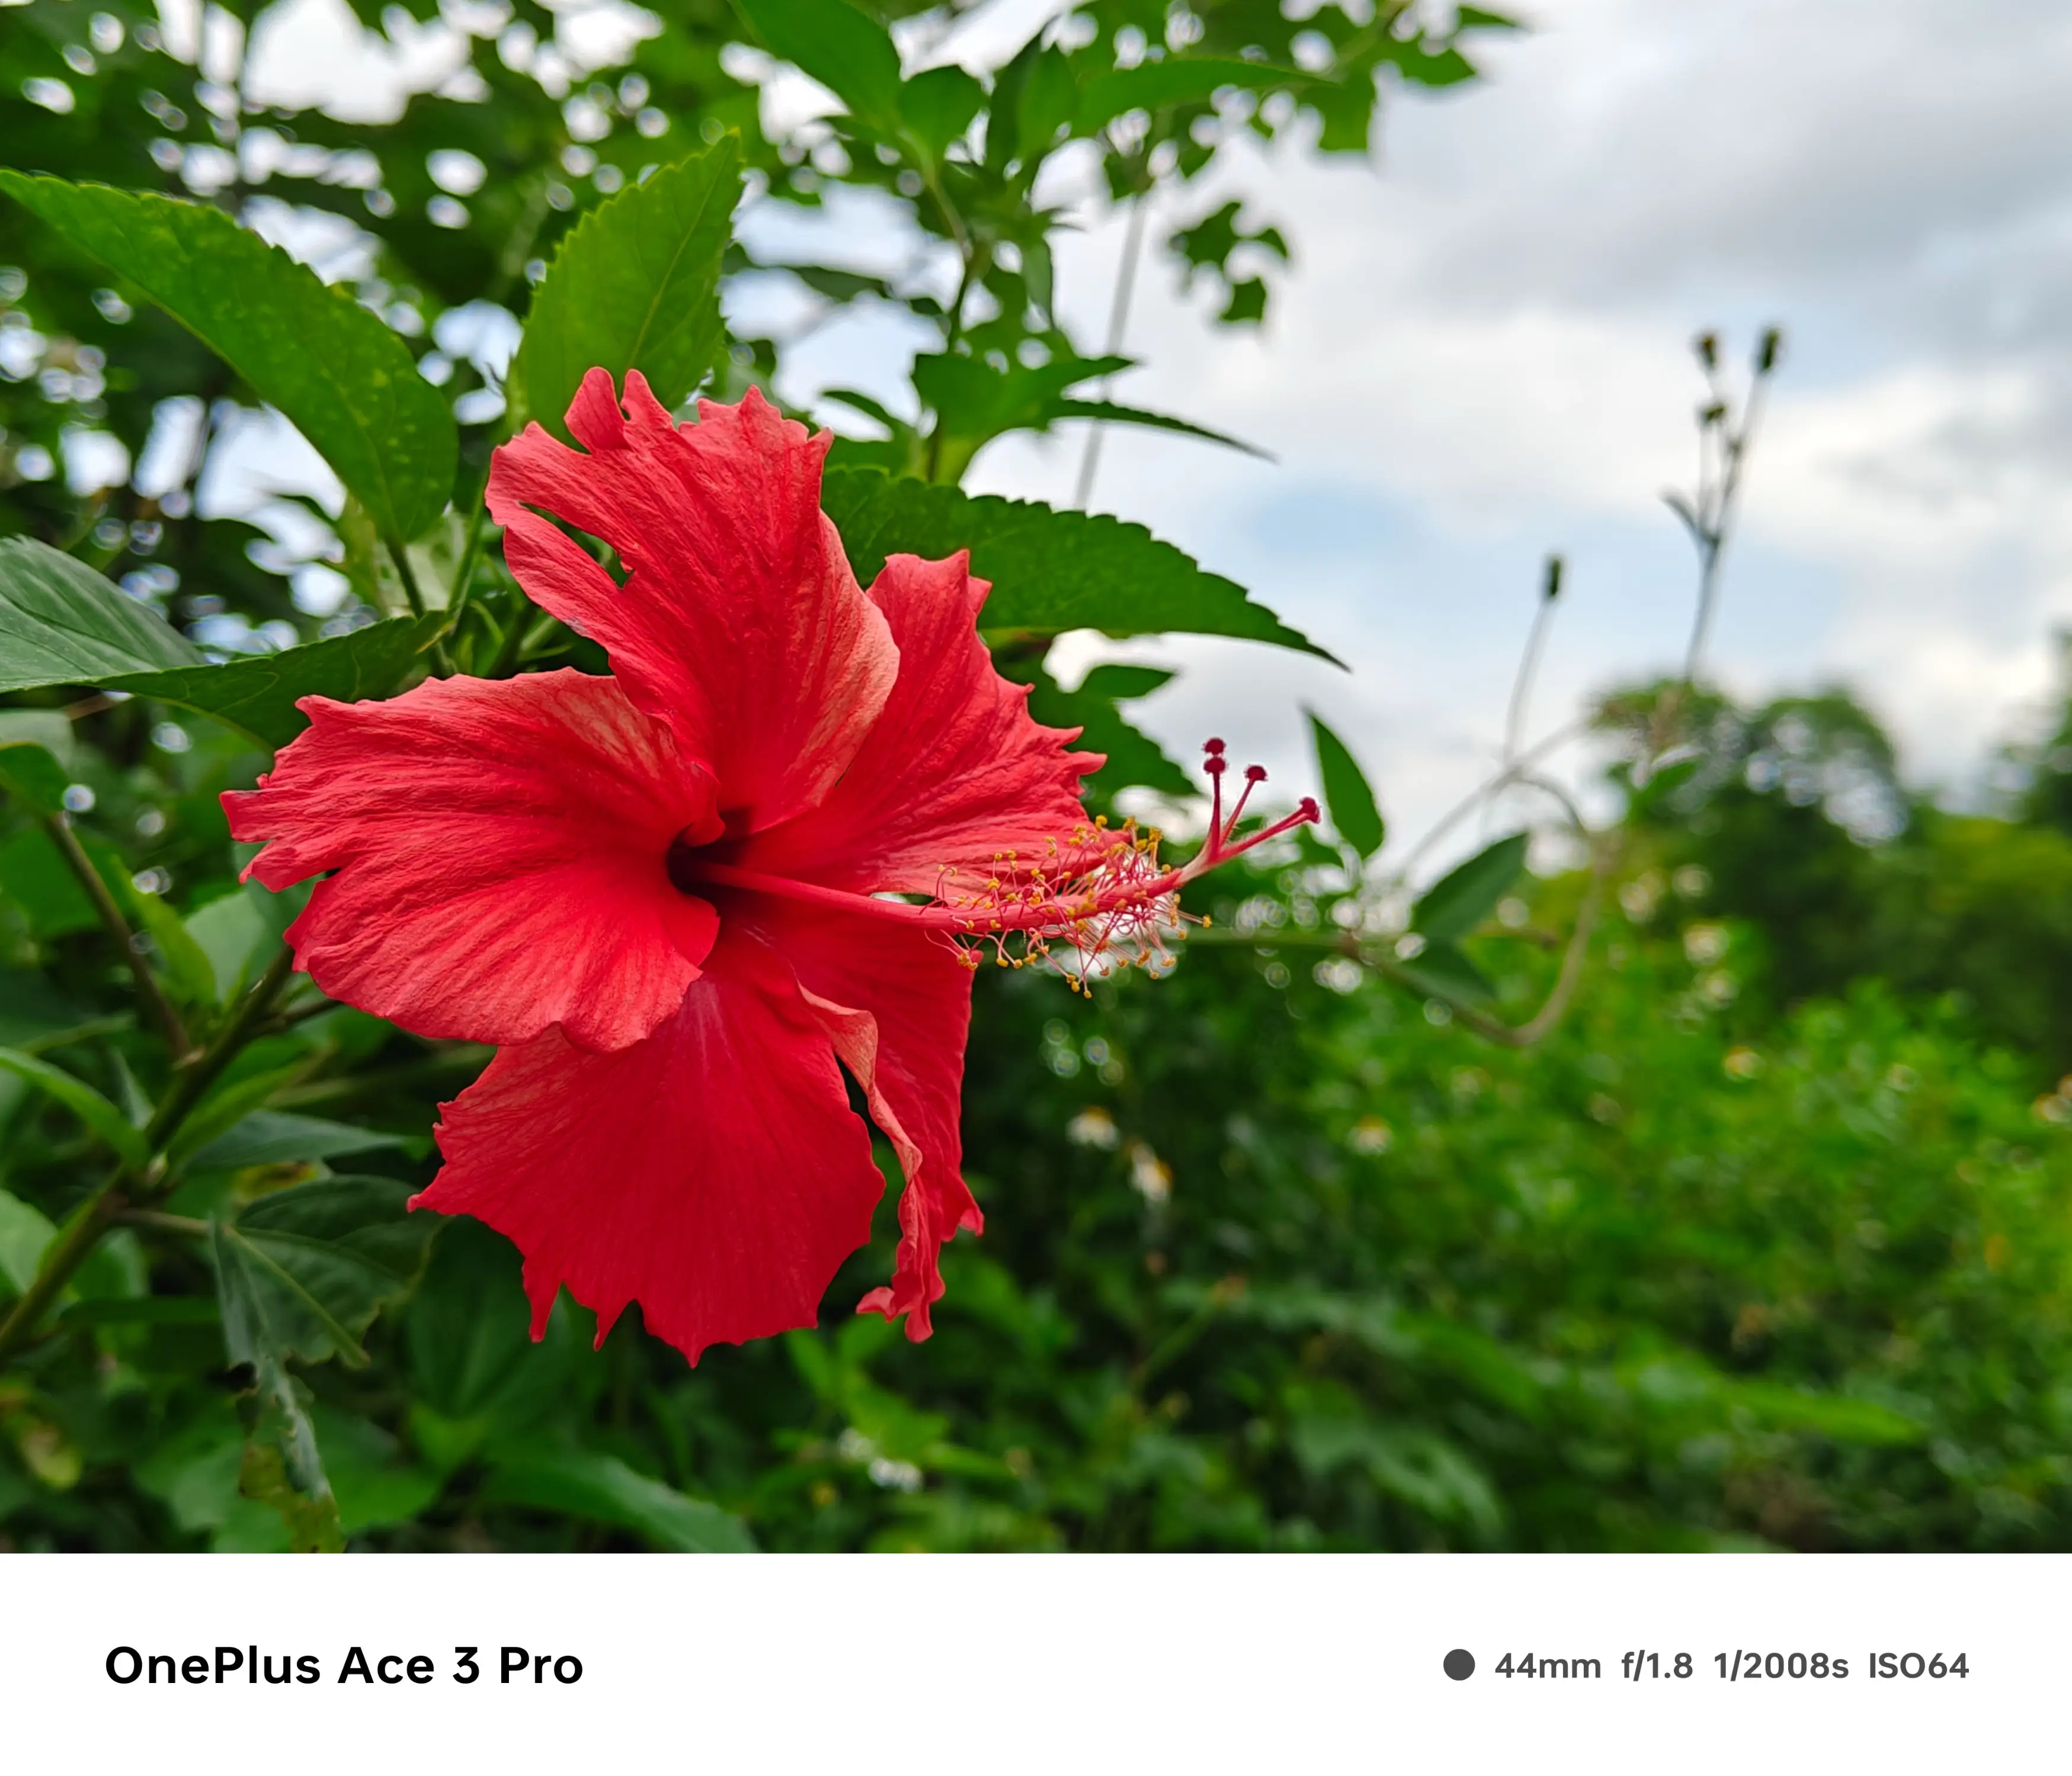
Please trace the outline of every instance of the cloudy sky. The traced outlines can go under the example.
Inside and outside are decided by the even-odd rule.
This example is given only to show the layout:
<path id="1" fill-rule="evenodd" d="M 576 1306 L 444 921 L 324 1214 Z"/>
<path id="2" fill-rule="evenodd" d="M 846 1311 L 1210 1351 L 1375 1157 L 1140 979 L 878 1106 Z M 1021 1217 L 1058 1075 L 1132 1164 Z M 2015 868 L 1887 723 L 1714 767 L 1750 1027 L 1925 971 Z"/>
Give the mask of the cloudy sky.
<path id="1" fill-rule="evenodd" d="M 1124 386 L 1139 403 L 1204 417 L 1274 451 L 1274 467 L 1141 434 L 1108 445 L 1095 502 L 1142 520 L 1234 577 L 1352 664 L 1350 676 L 1234 645 L 1190 643 L 1140 652 L 1188 663 L 1188 677 L 1141 709 L 1176 749 L 1228 728 L 1285 770 L 1301 764 L 1297 703 L 1314 701 L 1364 753 L 1402 832 L 1474 779 L 1492 752 L 1544 551 L 1564 551 L 1570 574 L 1538 698 L 1538 726 L 1554 726 L 1593 689 L 1673 666 L 1688 631 L 1693 575 L 1688 547 L 1659 495 L 1693 477 L 1694 331 L 1718 325 L 1739 355 L 1767 320 L 1788 330 L 1788 353 L 1754 456 L 1715 641 L 1718 671 L 1745 693 L 1848 681 L 1901 735 L 1916 775 L 1959 789 L 2053 678 L 2052 627 L 2072 615 L 2072 13 L 2053 0 L 1538 0 L 1532 34 L 1487 51 L 1486 82 L 1390 107 L 1378 168 L 1286 156 L 1234 168 L 1227 183 L 1291 234 L 1298 257 L 1260 338 L 1209 330 L 1162 271 L 1143 285 L 1127 344 L 1147 361 Z M 979 465 L 997 490 L 1068 498 L 1076 452 L 1006 446 Z M 1083 326 L 1097 337 L 1119 242 L 1113 227 L 1095 232 L 1064 263 Z"/>
<path id="2" fill-rule="evenodd" d="M 1593 690 L 1673 667 L 1688 631 L 1694 574 L 1688 546 L 1659 495 L 1694 475 L 1695 331 L 1719 327 L 1738 364 L 1763 323 L 1782 324 L 1790 343 L 1751 470 L 1713 651 L 1717 672 L 1743 693 L 1850 683 L 1901 736 L 1914 774 L 1959 796 L 2052 682 L 2054 624 L 2072 619 L 2072 7 L 2038 0 L 1518 0 L 1535 28 L 1481 51 L 1488 79 L 1444 95 L 1396 97 L 1386 109 L 1379 164 L 1243 154 L 1159 222 L 1170 228 L 1238 195 L 1289 235 L 1297 253 L 1262 333 L 1221 331 L 1162 266 L 1142 279 L 1124 346 L 1145 362 L 1117 392 L 1241 434 L 1274 453 L 1272 465 L 1147 434 L 1110 438 L 1093 504 L 1143 521 L 1242 583 L 1350 663 L 1350 674 L 1272 651 L 1204 641 L 1071 648 L 1074 665 L 1118 652 L 1187 668 L 1138 713 L 1180 758 L 1215 731 L 1291 785 L 1309 775 L 1299 709 L 1314 703 L 1363 754 L 1404 838 L 1488 768 L 1546 551 L 1564 553 L 1569 578 L 1537 696 L 1536 728 L 1556 726 Z M 834 383 L 894 390 L 913 335 L 862 314 L 820 333 L 790 364 L 784 393 L 801 402 Z M 1103 335 L 1122 230 L 1092 205 L 1060 257 L 1067 310 L 1090 343 Z M 337 81 L 352 29 L 337 0 L 305 0 L 284 12 L 269 56 L 281 80 Z M 974 481 L 986 490 L 1069 501 L 1079 441 L 1007 442 L 980 458 Z M 934 51 L 980 64 L 1041 23 L 1046 0 L 1003 0 L 986 26 Z M 812 109 L 813 88 L 792 77 L 767 94 L 775 113 Z M 427 40 L 406 78 L 432 84 L 440 54 Z M 867 217 L 852 246 L 888 237 Z"/>

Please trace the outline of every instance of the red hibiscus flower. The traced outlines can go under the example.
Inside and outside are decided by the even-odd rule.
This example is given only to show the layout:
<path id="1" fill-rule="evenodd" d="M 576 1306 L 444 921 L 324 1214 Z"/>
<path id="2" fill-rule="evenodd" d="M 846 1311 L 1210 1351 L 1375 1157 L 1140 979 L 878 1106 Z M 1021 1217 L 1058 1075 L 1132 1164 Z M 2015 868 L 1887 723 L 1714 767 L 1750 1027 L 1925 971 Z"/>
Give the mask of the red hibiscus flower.
<path id="1" fill-rule="evenodd" d="M 972 968 L 982 948 L 1009 960 L 1062 940 L 1083 955 L 1156 943 L 1185 879 L 1316 810 L 1238 841 L 1219 804 L 1208 845 L 1184 871 L 1161 867 L 1153 844 L 1087 822 L 1079 782 L 1101 762 L 1027 717 L 1025 690 L 997 675 L 974 623 L 988 586 L 952 561 L 894 557 L 865 592 L 818 502 L 826 444 L 751 393 L 737 407 L 702 402 L 698 424 L 677 426 L 634 373 L 621 403 L 602 370 L 590 372 L 567 417 L 579 452 L 532 427 L 496 452 L 487 495 L 512 570 L 532 599 L 604 647 L 612 676 L 557 670 L 503 681 L 436 678 L 386 702 L 302 701 L 311 723 L 252 791 L 224 796 L 234 837 L 266 843 L 247 870 L 272 890 L 324 874 L 288 935 L 298 963 L 327 993 L 430 1037 L 494 1043 L 500 1052 L 441 1116 L 442 1171 L 413 1205 L 478 1216 L 520 1247 L 537 1336 L 562 1285 L 598 1314 L 600 1339 L 629 1302 L 694 1362 L 705 1346 L 811 1324 L 837 1267 L 866 1240 L 883 1183 L 842 1075 L 853 1077 L 904 1171 L 895 1276 L 860 1303 L 927 1336 L 943 1242 L 981 1219 L 961 1174 L 958 1112 Z M 621 583 L 541 511 L 607 543 L 625 573 Z"/>

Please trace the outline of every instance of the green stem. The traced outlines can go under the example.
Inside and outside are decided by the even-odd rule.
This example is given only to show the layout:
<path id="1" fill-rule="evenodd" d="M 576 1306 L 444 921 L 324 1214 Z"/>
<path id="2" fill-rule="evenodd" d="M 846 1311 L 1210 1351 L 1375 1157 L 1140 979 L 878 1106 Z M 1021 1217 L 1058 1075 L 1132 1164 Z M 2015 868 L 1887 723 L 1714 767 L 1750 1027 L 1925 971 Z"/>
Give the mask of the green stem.
<path id="1" fill-rule="evenodd" d="M 169 1045 L 175 1067 L 184 1066 L 195 1057 L 192 1044 L 182 1022 L 138 947 L 136 936 L 105 882 L 84 849 L 65 815 L 61 813 L 40 817 L 41 824 L 84 889 L 108 932 L 114 939 L 135 981 L 138 996 L 150 1019 L 158 1024 Z"/>
<path id="2" fill-rule="evenodd" d="M 1553 986 L 1537 1013 L 1523 1025 L 1510 1026 L 1448 994 L 1435 992 L 1399 967 L 1392 956 L 1363 950 L 1357 952 L 1361 961 L 1375 972 L 1424 997 L 1441 998 L 1463 1025 L 1486 1040 L 1503 1046 L 1522 1049 L 1535 1046 L 1551 1033 L 1564 1016 L 1581 982 L 1601 907 L 1603 893 L 1620 848 L 1615 838 L 1598 846 L 1589 882 Z"/>
<path id="3" fill-rule="evenodd" d="M 413 616 L 421 619 L 426 615 L 427 609 L 414 569 L 409 561 L 405 546 L 393 537 L 384 538 L 384 546 L 397 572 L 405 597 Z"/>
<path id="4" fill-rule="evenodd" d="M 191 1238 L 205 1238 L 210 1231 L 210 1223 L 204 1219 L 149 1210 L 131 1209 L 121 1211 L 117 1218 L 121 1225 L 145 1231 Z"/>
<path id="5" fill-rule="evenodd" d="M 45 1252 L 38 1273 L 0 1325 L 0 1362 L 4 1362 L 30 1335 L 75 1272 L 128 1203 L 119 1188 L 125 1178 L 125 1169 L 118 1167 L 72 1215 Z"/>
<path id="6" fill-rule="evenodd" d="M 550 615 L 533 610 L 525 602 L 521 591 L 517 596 L 518 610 L 514 613 L 512 625 L 486 675 L 493 680 L 508 677 L 517 671 L 528 647 L 544 641 L 553 634 L 557 622 Z"/>
<path id="7" fill-rule="evenodd" d="M 384 538 L 384 546 L 396 569 L 413 616 L 421 619 L 427 613 L 427 606 L 405 546 L 393 537 Z M 435 669 L 441 676 L 451 676 L 454 668 L 442 635 L 433 643 L 431 650 Z"/>
<path id="8" fill-rule="evenodd" d="M 1141 253 L 1149 204 L 1149 186 L 1133 194 L 1112 305 L 1104 355 L 1112 358 L 1120 355 Z M 1083 511 L 1090 501 L 1104 434 L 1102 421 L 1092 421 L 1089 426 L 1074 496 L 1074 508 Z M 1100 398 L 1107 399 L 1112 384 L 1112 377 L 1103 379 Z"/>
<path id="9" fill-rule="evenodd" d="M 977 254 L 968 249 L 964 250 L 961 277 L 951 310 L 944 345 L 945 355 L 953 354 L 962 336 L 964 312 L 977 267 Z M 942 454 L 944 418 L 940 413 L 936 413 L 928 442 L 924 478 L 931 483 L 937 479 Z"/>
<path id="10" fill-rule="evenodd" d="M 241 1050 L 294 971 L 293 951 L 284 944 L 261 979 L 244 997 L 195 1064 L 180 1075 L 169 1096 L 154 1114 L 145 1131 L 147 1150 L 156 1157 L 232 1059 Z M 157 1176 L 146 1173 L 156 1195 Z"/>
<path id="11" fill-rule="evenodd" d="M 487 514 L 486 499 L 477 500 L 464 536 L 462 549 L 453 578 L 448 601 L 449 612 L 448 634 L 454 632 L 473 590 L 474 570 L 480 554 Z"/>
<path id="12" fill-rule="evenodd" d="M 205 1093 L 251 1036 L 293 970 L 293 952 L 284 944 L 263 976 L 244 998 L 196 1060 L 177 1075 L 171 1090 L 154 1112 L 145 1130 L 146 1151 L 153 1157 L 139 1172 L 125 1166 L 116 1169 L 71 1217 L 44 1255 L 37 1275 L 0 1326 L 0 1363 L 23 1345 L 105 1233 L 134 1209 L 147 1208 L 167 1194 L 162 1149 Z"/>

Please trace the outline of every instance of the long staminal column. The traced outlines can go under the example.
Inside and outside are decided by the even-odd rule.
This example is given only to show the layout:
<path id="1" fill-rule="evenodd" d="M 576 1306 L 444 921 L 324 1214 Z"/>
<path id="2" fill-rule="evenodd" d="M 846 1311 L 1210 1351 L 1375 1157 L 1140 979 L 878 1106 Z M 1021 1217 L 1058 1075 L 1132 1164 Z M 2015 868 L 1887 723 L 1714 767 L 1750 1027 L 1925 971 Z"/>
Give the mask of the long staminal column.
<path id="1" fill-rule="evenodd" d="M 1245 787 L 1227 817 L 1223 809 L 1223 742 L 1211 740 L 1203 766 L 1212 785 L 1211 822 L 1202 849 L 1182 866 L 1166 866 L 1157 856 L 1161 835 L 1154 829 L 1140 834 L 1133 821 L 1118 830 L 1100 820 L 1048 847 L 1042 861 L 1027 863 L 1010 852 L 997 855 L 988 875 L 945 869 L 931 902 L 915 904 L 764 874 L 689 854 L 672 860 L 679 885 L 694 890 L 697 882 L 758 892 L 992 945 L 1001 965 L 1018 965 L 1049 953 L 1052 941 L 1067 942 L 1078 954 L 1079 974 L 1097 960 L 1141 948 L 1144 960 L 1166 955 L 1162 936 L 1185 927 L 1175 898 L 1182 886 L 1226 862 L 1321 816 L 1315 800 L 1305 797 L 1295 812 L 1240 839 L 1235 832 L 1252 790 L 1267 778 L 1259 765 L 1247 767 Z M 1010 937 L 1024 944 L 1018 952 L 1005 947 Z"/>

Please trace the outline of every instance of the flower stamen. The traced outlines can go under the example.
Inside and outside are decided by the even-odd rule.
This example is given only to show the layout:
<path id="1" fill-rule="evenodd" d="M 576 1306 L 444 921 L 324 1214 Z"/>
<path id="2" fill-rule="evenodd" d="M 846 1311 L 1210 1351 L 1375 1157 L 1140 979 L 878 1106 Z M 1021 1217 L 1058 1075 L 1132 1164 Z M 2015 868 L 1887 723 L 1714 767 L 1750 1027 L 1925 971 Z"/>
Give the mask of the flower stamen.
<path id="1" fill-rule="evenodd" d="M 828 887 L 708 860 L 685 845 L 672 851 L 671 880 L 687 893 L 707 882 L 830 907 L 943 934 L 975 968 L 988 948 L 999 966 L 1019 967 L 1047 959 L 1079 989 L 1108 967 L 1139 965 L 1161 973 L 1174 960 L 1166 942 L 1207 919 L 1181 911 L 1177 898 L 1183 886 L 1215 868 L 1321 816 L 1315 800 L 1305 797 L 1294 812 L 1240 839 L 1235 832 L 1252 789 L 1267 779 L 1263 767 L 1248 767 L 1244 789 L 1227 818 L 1222 808 L 1223 742 L 1207 742 L 1204 769 L 1212 785 L 1211 822 L 1201 849 L 1183 865 L 1167 865 L 1158 856 L 1162 834 L 1131 820 L 1112 828 L 1104 816 L 1047 845 L 1041 861 L 1027 862 L 1012 852 L 997 853 L 983 874 L 949 865 L 939 874 L 932 901 L 924 905 Z M 1070 948 L 1069 960 L 1054 953 L 1054 945 Z"/>

